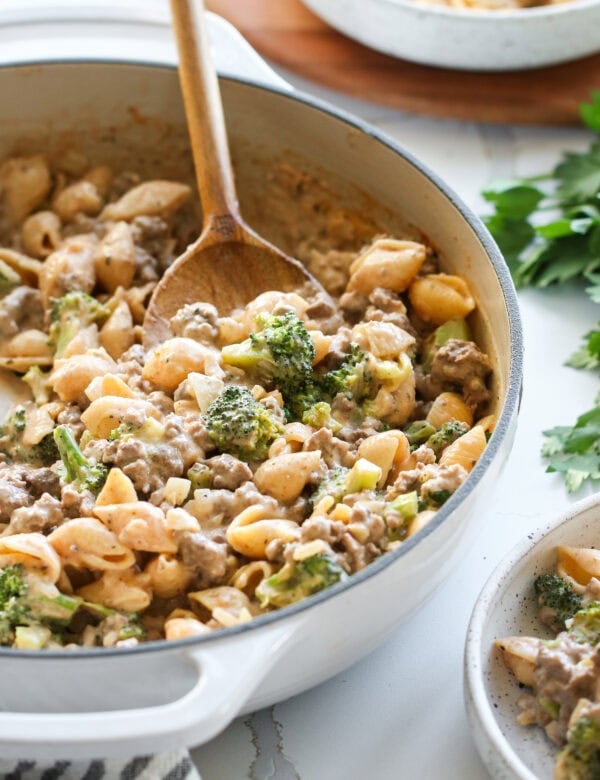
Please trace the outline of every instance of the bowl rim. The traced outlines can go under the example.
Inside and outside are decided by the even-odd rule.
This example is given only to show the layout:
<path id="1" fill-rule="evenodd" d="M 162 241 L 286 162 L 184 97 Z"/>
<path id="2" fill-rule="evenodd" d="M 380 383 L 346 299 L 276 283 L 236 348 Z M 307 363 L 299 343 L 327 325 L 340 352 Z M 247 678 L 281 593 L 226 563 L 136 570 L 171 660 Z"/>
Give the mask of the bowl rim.
<path id="1" fill-rule="evenodd" d="M 521 9 L 500 9 L 496 10 L 455 8 L 417 0 L 365 0 L 369 2 L 398 7 L 410 13 L 427 13 L 447 19 L 462 20 L 467 20 L 480 25 L 487 24 L 493 20 L 502 24 L 518 20 L 533 25 L 538 19 L 559 17 L 568 13 L 583 12 L 591 8 L 600 6 L 600 0 L 570 0 L 550 5 L 535 6 Z M 320 0 L 308 0 L 311 6 L 320 4 Z"/>
<path id="2" fill-rule="evenodd" d="M 483 634 L 488 621 L 489 609 L 497 601 L 498 593 L 505 583 L 510 582 L 510 573 L 528 558 L 534 556 L 537 547 L 547 536 L 559 528 L 572 522 L 581 515 L 594 508 L 600 507 L 600 492 L 579 500 L 553 520 L 547 523 L 543 527 L 515 545 L 499 562 L 485 583 L 475 603 L 468 626 L 464 651 L 464 686 L 467 699 L 467 714 L 472 730 L 477 729 L 484 734 L 488 743 L 500 757 L 505 767 L 514 773 L 519 780 L 539 780 L 518 756 L 500 729 L 489 700 L 481 661 Z"/>
<path id="3" fill-rule="evenodd" d="M 510 339 L 509 369 L 504 400 L 494 431 L 485 450 L 466 481 L 448 500 L 425 527 L 395 550 L 382 556 L 346 580 L 287 607 L 257 617 L 246 623 L 216 631 L 211 634 L 171 641 L 154 640 L 129 648 L 81 648 L 35 651 L 0 646 L 0 657 L 48 659 L 119 656 L 160 651 L 166 652 L 189 647 L 203 646 L 267 627 L 274 623 L 293 618 L 362 584 L 401 559 L 426 537 L 433 533 L 473 491 L 510 435 L 521 399 L 523 375 L 523 331 L 516 291 L 507 265 L 497 245 L 482 221 L 440 177 L 394 140 L 364 120 L 307 93 L 240 77 L 220 76 L 223 81 L 269 92 L 286 101 L 293 101 L 330 117 L 374 140 L 402 158 L 441 192 L 476 236 L 494 270 L 504 300 Z M 95 65 L 108 68 L 121 66 L 155 69 L 176 73 L 176 65 L 150 59 L 96 58 L 62 59 L 53 57 L 0 65 L 0 71 L 57 66 L 78 68 L 83 65 Z"/>

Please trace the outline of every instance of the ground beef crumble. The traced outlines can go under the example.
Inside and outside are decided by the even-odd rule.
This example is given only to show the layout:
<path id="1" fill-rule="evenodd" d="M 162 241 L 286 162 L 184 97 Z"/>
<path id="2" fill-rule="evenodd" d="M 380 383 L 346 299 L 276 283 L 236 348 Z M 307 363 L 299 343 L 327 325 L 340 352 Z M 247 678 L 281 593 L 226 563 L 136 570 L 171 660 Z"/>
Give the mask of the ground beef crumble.
<path id="1" fill-rule="evenodd" d="M 417 389 L 425 398 L 432 400 L 444 391 L 457 391 L 461 392 L 466 403 L 475 410 L 483 408 L 490 398 L 490 393 L 486 386 L 486 380 L 492 369 L 490 359 L 473 342 L 456 339 L 450 339 L 444 345 L 437 350 L 433 358 L 430 374 L 417 376 Z"/>

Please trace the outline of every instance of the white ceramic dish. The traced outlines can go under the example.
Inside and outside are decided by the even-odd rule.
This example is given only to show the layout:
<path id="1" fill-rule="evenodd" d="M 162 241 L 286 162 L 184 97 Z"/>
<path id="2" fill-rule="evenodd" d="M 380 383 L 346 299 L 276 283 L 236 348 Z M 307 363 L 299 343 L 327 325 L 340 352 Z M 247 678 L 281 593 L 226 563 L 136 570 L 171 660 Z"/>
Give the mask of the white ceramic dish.
<path id="1" fill-rule="evenodd" d="M 533 589 L 533 581 L 538 574 L 554 571 L 557 545 L 600 547 L 600 493 L 573 505 L 567 513 L 518 545 L 498 566 L 484 587 L 473 612 L 468 631 L 465 650 L 465 698 L 468 717 L 479 753 L 494 778 L 498 780 L 552 780 L 555 751 L 541 728 L 523 728 L 516 721 L 520 691 L 516 680 L 503 663 L 500 652 L 494 647 L 495 639 L 514 635 L 551 637 L 538 618 L 538 608 Z"/>
<path id="2" fill-rule="evenodd" d="M 568 61 L 600 51 L 600 0 L 572 0 L 556 5 L 517 10 L 487 11 L 464 10 L 425 4 L 416 0 L 301 0 L 313 11 L 338 30 L 372 48 L 393 56 L 428 65 L 469 70 L 496 71 L 527 69 Z"/>
<path id="3" fill-rule="evenodd" d="M 99 649 L 35 653 L 0 647 L 0 751 L 4 757 L 83 757 L 142 754 L 206 741 L 223 729 L 235 715 L 274 703 L 330 677 L 372 650 L 423 603 L 450 573 L 482 517 L 492 489 L 512 443 L 521 384 L 522 339 L 516 296 L 505 264 L 485 228 L 444 183 L 394 143 L 358 121 L 274 83 L 271 87 L 251 81 L 223 80 L 224 102 L 242 206 L 250 224 L 279 244 L 281 231 L 272 209 L 261 209 L 256 193 L 268 190 L 273 163 L 279 159 L 325 176 L 340 203 L 376 216 L 383 228 L 392 231 L 407 221 L 418 226 L 441 251 L 445 267 L 466 276 L 480 305 L 476 334 L 495 362 L 494 403 L 499 422 L 486 450 L 470 477 L 419 535 L 344 583 L 296 605 L 240 626 L 191 641 L 150 643 L 117 652 Z M 33 50 L 0 66 L 0 101 L 3 107 L 0 155 L 74 145 L 95 160 L 131 166 L 134 159 L 154 175 L 191 177 L 190 155 L 182 152 L 187 137 L 176 71 L 158 57 L 148 64 L 120 54 L 117 62 L 107 62 L 105 46 L 99 63 L 91 36 L 86 60 L 73 62 L 71 43 L 78 52 L 79 41 L 62 40 L 63 62 L 44 62 L 43 44 L 33 65 Z M 8 401 L 10 387 L 0 387 L 0 402 Z"/>

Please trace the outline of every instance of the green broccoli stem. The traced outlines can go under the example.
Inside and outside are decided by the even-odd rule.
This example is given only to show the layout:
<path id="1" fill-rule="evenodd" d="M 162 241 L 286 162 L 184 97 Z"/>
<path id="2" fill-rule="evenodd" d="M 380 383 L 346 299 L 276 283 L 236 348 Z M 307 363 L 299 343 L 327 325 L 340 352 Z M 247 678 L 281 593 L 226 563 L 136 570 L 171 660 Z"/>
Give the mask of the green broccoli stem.
<path id="1" fill-rule="evenodd" d="M 436 433 L 435 427 L 425 420 L 420 420 L 412 423 L 406 428 L 403 430 L 408 439 L 411 450 L 418 448 L 421 444 L 426 443 L 429 438 Z"/>
<path id="2" fill-rule="evenodd" d="M 81 451 L 70 428 L 65 425 L 61 425 L 54 429 L 54 439 L 66 472 L 66 478 L 68 482 L 73 482 L 79 479 L 82 471 L 88 467 L 88 462 Z"/>
<path id="3" fill-rule="evenodd" d="M 95 323 L 100 324 L 107 319 L 110 313 L 106 307 L 90 295 L 81 291 L 70 291 L 60 298 L 53 298 L 51 302 L 49 341 L 50 345 L 54 347 L 56 357 L 61 357 L 69 344 L 81 330 Z"/>
<path id="4" fill-rule="evenodd" d="M 81 600 L 81 606 L 95 615 L 95 616 L 103 618 L 109 617 L 118 614 L 116 609 L 110 608 L 98 603 Z"/>
<path id="5" fill-rule="evenodd" d="M 74 484 L 78 491 L 88 490 L 97 495 L 104 483 L 107 473 L 106 467 L 100 464 L 94 465 L 90 464 L 81 451 L 71 430 L 65 424 L 54 429 L 54 440 L 57 446 L 63 466 L 63 476 L 66 481 Z"/>
<path id="6" fill-rule="evenodd" d="M 62 593 L 55 597 L 50 597 L 43 595 L 37 595 L 32 598 L 30 602 L 32 615 L 39 620 L 45 622 L 57 623 L 67 627 L 74 615 L 82 604 L 83 600 L 79 597 L 74 597 Z"/>

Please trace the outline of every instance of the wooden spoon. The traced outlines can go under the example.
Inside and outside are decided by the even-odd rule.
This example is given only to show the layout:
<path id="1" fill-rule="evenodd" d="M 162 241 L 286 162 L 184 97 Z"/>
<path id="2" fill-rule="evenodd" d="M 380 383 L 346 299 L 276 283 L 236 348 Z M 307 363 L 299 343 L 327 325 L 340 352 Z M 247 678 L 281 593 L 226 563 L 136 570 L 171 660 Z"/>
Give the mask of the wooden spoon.
<path id="1" fill-rule="evenodd" d="M 190 135 L 198 187 L 204 214 L 203 230 L 198 240 L 189 246 L 165 273 L 155 290 L 148 307 L 144 323 L 144 345 L 151 348 L 169 337 L 168 321 L 184 304 L 202 301 L 214 304 L 221 315 L 228 314 L 235 308 L 242 307 L 261 293 L 270 290 L 292 291 L 301 288 L 305 294 L 325 293 L 319 284 L 298 261 L 287 256 L 258 235 L 245 224 L 240 214 L 228 149 L 226 133 L 217 77 L 211 61 L 204 9 L 202 0 L 171 0 L 172 19 L 179 56 L 179 73 Z"/>

